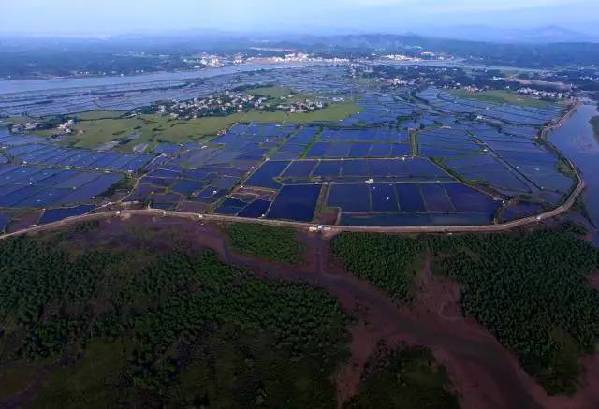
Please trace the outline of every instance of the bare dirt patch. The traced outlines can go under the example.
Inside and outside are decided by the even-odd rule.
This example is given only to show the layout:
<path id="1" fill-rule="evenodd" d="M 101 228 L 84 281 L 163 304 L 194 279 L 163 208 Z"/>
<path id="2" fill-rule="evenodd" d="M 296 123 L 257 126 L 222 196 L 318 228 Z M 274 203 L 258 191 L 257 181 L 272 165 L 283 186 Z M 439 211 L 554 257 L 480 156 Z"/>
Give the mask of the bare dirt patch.
<path id="1" fill-rule="evenodd" d="M 19 231 L 28 227 L 36 224 L 41 216 L 41 211 L 35 211 L 37 212 L 26 213 L 17 217 L 13 220 L 11 222 L 8 227 L 7 231 L 10 233 L 14 232 Z"/>
<path id="2" fill-rule="evenodd" d="M 445 277 L 433 276 L 431 269 L 431 258 L 427 256 L 424 267 L 416 281 L 416 298 L 413 304 L 413 308 L 417 311 L 433 314 L 450 321 L 464 319 L 460 302 L 461 295 L 459 286 L 453 281 Z"/>

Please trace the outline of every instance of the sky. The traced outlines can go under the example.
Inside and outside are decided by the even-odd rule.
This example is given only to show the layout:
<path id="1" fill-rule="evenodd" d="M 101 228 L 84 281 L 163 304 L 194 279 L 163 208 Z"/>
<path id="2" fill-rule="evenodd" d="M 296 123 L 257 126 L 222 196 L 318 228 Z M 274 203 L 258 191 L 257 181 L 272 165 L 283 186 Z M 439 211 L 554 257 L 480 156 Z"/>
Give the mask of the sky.
<path id="1" fill-rule="evenodd" d="M 434 33 L 435 29 L 471 25 L 487 25 L 500 29 L 556 25 L 580 32 L 599 31 L 596 22 L 599 15 L 599 0 L 222 0 L 0 0 L 0 34 L 41 35 L 112 35 L 146 33 L 156 34 L 205 29 L 233 33 L 268 33 L 279 32 L 309 34 L 360 33 L 396 33 L 415 32 L 421 34 Z"/>

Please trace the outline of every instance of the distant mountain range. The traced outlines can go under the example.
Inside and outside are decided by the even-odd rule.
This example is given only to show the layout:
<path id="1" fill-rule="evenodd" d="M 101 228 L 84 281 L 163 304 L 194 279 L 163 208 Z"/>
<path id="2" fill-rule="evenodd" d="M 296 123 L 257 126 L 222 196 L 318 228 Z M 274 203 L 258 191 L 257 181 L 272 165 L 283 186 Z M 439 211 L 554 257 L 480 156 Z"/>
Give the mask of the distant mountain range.
<path id="1" fill-rule="evenodd" d="M 496 29 L 480 25 L 455 28 L 440 28 L 433 33 L 422 32 L 401 35 L 393 34 L 374 34 L 354 33 L 346 35 L 305 35 L 276 33 L 247 35 L 218 32 L 192 32 L 150 36 L 137 35 L 96 38 L 0 38 L 0 62 L 14 62 L 19 58 L 36 62 L 42 54 L 50 61 L 71 58 L 77 53 L 83 62 L 90 54 L 122 55 L 129 56 L 141 53 L 177 56 L 194 54 L 201 51 L 230 53 L 244 51 L 257 47 L 299 50 L 333 56 L 355 57 L 366 56 L 376 53 L 412 52 L 416 49 L 447 53 L 474 63 L 539 68 L 544 67 L 597 66 L 599 61 L 599 41 L 590 35 L 556 26 L 549 26 L 533 29 Z"/>
<path id="2" fill-rule="evenodd" d="M 240 42 L 262 39 L 266 41 L 291 41 L 314 39 L 349 38 L 362 40 L 376 37 L 390 39 L 422 37 L 439 39 L 508 44 L 581 43 L 599 43 L 599 31 L 597 27 L 577 26 L 576 30 L 557 25 L 553 25 L 518 28 L 499 27 L 482 24 L 439 26 L 423 24 L 417 28 L 401 31 L 381 27 L 380 31 L 332 28 L 328 29 L 321 28 L 299 32 L 278 30 L 259 32 L 237 32 L 214 29 L 199 29 L 147 32 L 115 35 L 55 36 L 12 34 L 0 32 L 0 46 L 4 43 L 20 43 L 22 39 L 38 43 L 50 42 L 65 44 L 73 44 L 82 41 L 119 42 L 133 42 L 146 43 L 150 40 L 161 43 L 176 39 L 180 41 L 201 39 L 213 43 L 225 43 L 232 40 Z"/>
<path id="3" fill-rule="evenodd" d="M 428 30 L 416 31 L 420 35 L 455 39 L 507 43 L 560 43 L 583 42 L 599 42 L 599 36 L 588 34 L 584 32 L 565 28 L 557 25 L 551 25 L 542 27 L 528 28 L 499 28 L 483 25 L 466 25 L 468 26 L 439 27 L 432 30 Z"/>

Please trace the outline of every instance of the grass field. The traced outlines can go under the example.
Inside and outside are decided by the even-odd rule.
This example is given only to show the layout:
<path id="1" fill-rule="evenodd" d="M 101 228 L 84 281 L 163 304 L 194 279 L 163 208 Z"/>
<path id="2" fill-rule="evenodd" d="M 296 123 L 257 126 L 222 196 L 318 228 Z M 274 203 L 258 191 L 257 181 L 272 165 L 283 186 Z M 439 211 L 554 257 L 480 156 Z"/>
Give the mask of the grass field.
<path id="1" fill-rule="evenodd" d="M 214 135 L 220 130 L 228 126 L 224 118 L 204 118 L 208 121 L 201 120 L 195 121 L 169 121 L 168 118 L 155 115 L 145 115 L 136 118 L 114 119 L 103 119 L 80 122 L 75 128 L 77 133 L 68 138 L 67 142 L 75 147 L 86 148 L 95 148 L 117 139 L 123 143 L 116 149 L 124 151 L 132 151 L 134 146 L 143 143 L 154 145 L 162 141 L 176 143 L 181 143 L 195 139 L 200 139 L 208 135 Z"/>
<path id="2" fill-rule="evenodd" d="M 77 132 L 65 140 L 70 145 L 82 148 L 96 148 L 112 141 L 117 140 L 122 142 L 116 149 L 130 153 L 135 145 L 148 143 L 150 147 L 160 142 L 183 143 L 191 140 L 200 140 L 210 136 L 214 136 L 220 131 L 224 130 L 237 123 L 262 123 L 305 124 L 317 122 L 338 122 L 360 111 L 359 107 L 353 102 L 344 102 L 331 105 L 325 109 L 306 113 L 299 113 L 252 111 L 245 113 L 238 113 L 223 117 L 208 117 L 185 121 L 170 120 L 166 117 L 155 115 L 144 115 L 133 118 L 126 118 L 87 120 L 79 123 L 75 128 Z"/>
<path id="3" fill-rule="evenodd" d="M 465 98 L 500 104 L 511 104 L 525 107 L 542 108 L 546 108 L 552 105 L 552 103 L 525 96 L 519 95 L 511 92 L 498 90 L 494 91 L 489 91 L 473 94 L 467 92 L 463 90 L 456 90 L 451 92 L 452 94 L 461 98 Z"/>

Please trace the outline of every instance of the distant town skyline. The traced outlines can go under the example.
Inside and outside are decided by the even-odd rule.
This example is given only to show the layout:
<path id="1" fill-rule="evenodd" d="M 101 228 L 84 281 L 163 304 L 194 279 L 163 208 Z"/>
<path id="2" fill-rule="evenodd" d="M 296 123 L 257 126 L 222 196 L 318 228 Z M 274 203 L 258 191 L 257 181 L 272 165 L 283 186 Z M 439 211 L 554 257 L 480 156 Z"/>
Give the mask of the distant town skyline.
<path id="1" fill-rule="evenodd" d="M 87 36 L 149 33 L 153 34 L 205 29 L 231 33 L 270 33 L 277 32 L 311 34 L 360 33 L 375 32 L 433 34 L 438 30 L 444 35 L 451 35 L 452 27 L 471 26 L 487 26 L 497 29 L 520 29 L 549 26 L 558 26 L 570 31 L 599 36 L 595 22 L 599 9 L 597 0 L 512 0 L 493 1 L 470 0 L 349 0 L 304 0 L 300 2 L 277 0 L 230 0 L 226 2 L 213 0 L 104 0 L 100 2 L 83 2 L 79 0 L 23 0 L 4 3 L 0 15 L 0 33 L 24 35 L 83 35 Z"/>

